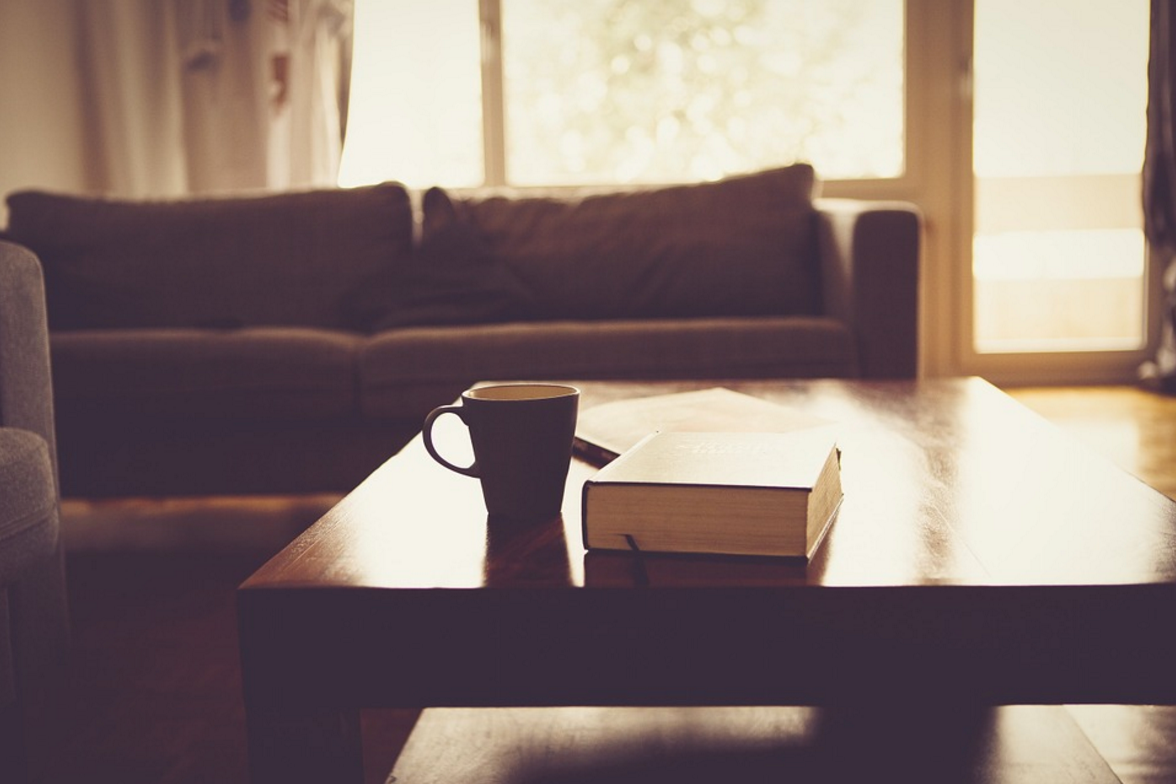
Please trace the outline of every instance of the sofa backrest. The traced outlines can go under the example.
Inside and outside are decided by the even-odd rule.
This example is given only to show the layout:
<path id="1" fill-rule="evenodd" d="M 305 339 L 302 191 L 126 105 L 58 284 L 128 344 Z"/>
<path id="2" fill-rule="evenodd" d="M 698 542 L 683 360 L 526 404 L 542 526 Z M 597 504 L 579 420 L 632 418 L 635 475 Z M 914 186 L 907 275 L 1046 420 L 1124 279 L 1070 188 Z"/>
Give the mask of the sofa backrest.
<path id="1" fill-rule="evenodd" d="M 705 183 L 569 195 L 533 195 L 525 192 L 451 191 L 439 197 L 435 188 L 425 200 L 422 242 L 427 245 L 437 231 L 453 231 L 452 219 L 436 220 L 435 212 L 444 211 L 481 237 L 491 255 L 529 289 L 538 319 L 569 318 L 588 319 L 813 314 L 821 311 L 813 203 L 815 178 L 811 165 L 796 165 Z"/>
<path id="2" fill-rule="evenodd" d="M 9 237 L 35 251 L 44 264 L 52 329 L 299 326 L 369 331 L 398 326 L 554 319 L 612 319 L 815 314 L 823 311 L 813 198 L 817 181 L 810 165 L 796 165 L 696 184 L 553 192 L 431 189 L 422 198 L 420 242 L 414 247 L 414 215 L 408 192 L 397 182 L 359 188 L 169 200 L 132 201 L 24 191 L 9 195 Z"/>
<path id="3" fill-rule="evenodd" d="M 395 182 L 376 186 L 229 197 L 147 201 L 88 198 L 31 191 L 10 194 L 8 237 L 35 251 L 44 265 L 51 328 L 55 329 L 169 327 L 297 326 L 354 329 L 372 288 L 387 285 L 388 270 L 407 261 L 413 252 L 413 217 L 407 190 Z"/>

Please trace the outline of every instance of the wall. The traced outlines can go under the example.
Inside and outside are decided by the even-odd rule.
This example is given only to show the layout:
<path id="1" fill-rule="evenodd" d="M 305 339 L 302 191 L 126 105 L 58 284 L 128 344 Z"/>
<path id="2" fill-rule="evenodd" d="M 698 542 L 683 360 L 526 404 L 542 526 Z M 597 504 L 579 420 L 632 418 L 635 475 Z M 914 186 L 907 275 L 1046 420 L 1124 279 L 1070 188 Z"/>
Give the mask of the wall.
<path id="1" fill-rule="evenodd" d="M 77 192 L 86 190 L 89 181 L 84 152 L 83 98 L 76 48 L 77 3 L 87 0 L 0 0 L 0 195 L 28 187 Z M 7 224 L 7 209 L 0 204 L 0 225 Z"/>

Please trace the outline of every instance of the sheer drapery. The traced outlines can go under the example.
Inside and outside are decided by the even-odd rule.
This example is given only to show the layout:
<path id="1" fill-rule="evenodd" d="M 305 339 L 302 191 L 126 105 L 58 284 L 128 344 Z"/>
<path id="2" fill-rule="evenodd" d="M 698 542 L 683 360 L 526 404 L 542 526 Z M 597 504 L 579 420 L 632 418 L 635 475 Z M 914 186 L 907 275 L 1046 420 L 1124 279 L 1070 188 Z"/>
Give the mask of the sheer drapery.
<path id="1" fill-rule="evenodd" d="M 111 193 L 130 196 L 175 194 L 187 191 L 187 176 L 183 158 L 182 117 L 178 86 L 179 63 L 177 50 L 171 43 L 174 38 L 174 17 L 168 4 L 139 0 L 108 0 L 98 3 L 78 3 L 82 91 L 85 101 L 85 141 L 89 167 L 93 174 L 93 184 Z"/>
<path id="2" fill-rule="evenodd" d="M 103 190 L 128 197 L 335 185 L 342 137 L 342 107 L 347 89 L 352 10 L 351 0 L 105 0 L 77 4 L 82 17 L 80 50 L 88 104 L 90 147 Z"/>
<path id="3" fill-rule="evenodd" d="M 1151 23 L 1149 65 L 1148 126 L 1143 178 L 1144 227 L 1154 264 L 1165 264 L 1161 340 L 1154 359 L 1144 370 L 1167 392 L 1176 392 L 1176 11 L 1171 0 L 1151 0 Z"/>

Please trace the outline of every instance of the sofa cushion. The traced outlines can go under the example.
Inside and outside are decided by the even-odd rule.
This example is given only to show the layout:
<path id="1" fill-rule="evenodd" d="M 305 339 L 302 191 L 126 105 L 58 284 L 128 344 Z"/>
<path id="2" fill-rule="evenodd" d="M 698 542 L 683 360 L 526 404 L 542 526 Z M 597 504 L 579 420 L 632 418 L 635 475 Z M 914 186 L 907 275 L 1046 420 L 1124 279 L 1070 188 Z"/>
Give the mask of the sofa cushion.
<path id="1" fill-rule="evenodd" d="M 38 254 L 45 268 L 50 322 L 53 329 L 296 325 L 355 329 L 355 301 L 391 265 L 405 262 L 411 254 L 413 227 L 409 195 L 400 184 L 386 183 L 377 186 L 231 197 L 149 201 L 90 198 L 26 191 L 9 195 L 9 235 Z"/>
<path id="2" fill-rule="evenodd" d="M 843 322 L 823 317 L 727 317 L 680 320 L 622 320 L 606 322 L 578 322 L 516 323 L 470 327 L 443 327 L 404 329 L 373 336 L 362 349 L 359 362 L 361 408 L 365 415 L 390 418 L 421 415 L 435 406 L 453 401 L 469 385 L 478 380 L 589 379 L 853 377 L 858 369 L 852 334 Z"/>
<path id="3" fill-rule="evenodd" d="M 517 276 L 495 256 L 486 239 L 474 226 L 458 219 L 450 197 L 440 188 L 431 188 L 422 196 L 426 216 L 422 238 L 411 263 L 398 265 L 390 271 L 389 282 L 371 293 L 370 318 L 364 323 L 371 332 L 407 326 L 489 323 L 530 319 L 536 310 L 531 293 Z"/>
<path id="4" fill-rule="evenodd" d="M 108 417 L 164 415 L 186 417 L 235 417 L 320 419 L 350 415 L 356 413 L 355 365 L 362 336 L 340 331 L 263 327 L 234 330 L 161 329 L 157 330 L 94 330 L 51 334 L 52 373 L 59 418 L 68 419 L 80 411 Z"/>
<path id="5" fill-rule="evenodd" d="M 549 319 L 616 319 L 818 313 L 820 309 L 813 206 L 814 174 L 810 165 L 796 165 L 707 183 L 561 196 L 493 195 L 455 192 L 453 200 L 458 217 L 484 236 L 492 253 L 527 285 L 539 307 L 538 316 Z M 429 233 L 430 205 L 425 205 L 425 237 Z"/>

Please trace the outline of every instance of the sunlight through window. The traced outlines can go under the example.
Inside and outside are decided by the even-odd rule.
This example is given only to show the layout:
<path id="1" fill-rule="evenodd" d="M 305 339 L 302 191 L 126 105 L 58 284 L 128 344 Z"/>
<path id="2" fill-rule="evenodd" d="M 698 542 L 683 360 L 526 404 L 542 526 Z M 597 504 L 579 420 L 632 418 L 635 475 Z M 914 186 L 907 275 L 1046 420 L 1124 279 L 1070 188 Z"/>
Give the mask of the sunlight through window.
<path id="1" fill-rule="evenodd" d="M 1146 87 L 1149 21 L 1147 0 L 1110 3 L 1100 0 L 976 0 L 974 169 L 976 174 L 976 232 L 973 244 L 974 344 L 980 352 L 1138 350 L 1144 343 L 1145 250 L 1141 227 L 1140 178 L 1146 128 Z"/>
<path id="2" fill-rule="evenodd" d="M 508 169 L 511 180 L 522 184 L 699 180 L 799 160 L 811 161 L 824 178 L 895 177 L 903 172 L 903 3 L 899 0 L 690 0 L 618 3 L 613 0 L 502 0 Z"/>
<path id="3" fill-rule="evenodd" d="M 900 0 L 662 0 L 658 2 L 598 0 L 442 0 L 412 4 L 401 0 L 357 0 L 351 106 L 339 184 L 356 185 L 394 178 L 413 186 L 482 184 L 488 170 L 504 172 L 508 184 L 557 185 L 700 180 L 803 160 L 813 163 L 824 179 L 900 177 L 904 170 L 904 2 Z M 504 138 L 496 149 L 483 118 L 483 90 L 493 104 L 486 114 L 503 117 Z M 482 65 L 502 61 L 501 71 Z"/>
<path id="4" fill-rule="evenodd" d="M 437 184 L 456 186 L 481 184 L 483 178 L 478 0 L 432 0 L 418 3 L 389 0 L 357 0 L 355 11 L 354 57 L 348 122 L 338 184 L 348 187 L 394 179 L 414 188 Z"/>

